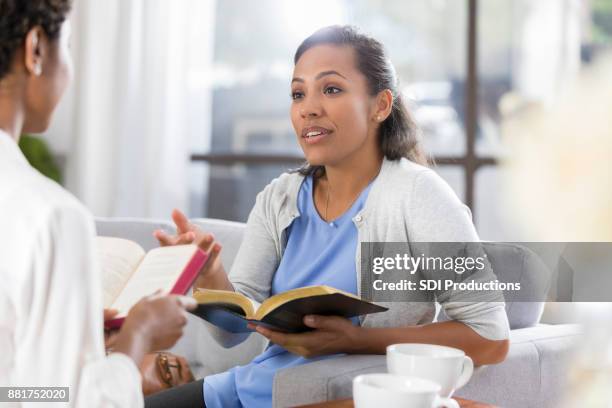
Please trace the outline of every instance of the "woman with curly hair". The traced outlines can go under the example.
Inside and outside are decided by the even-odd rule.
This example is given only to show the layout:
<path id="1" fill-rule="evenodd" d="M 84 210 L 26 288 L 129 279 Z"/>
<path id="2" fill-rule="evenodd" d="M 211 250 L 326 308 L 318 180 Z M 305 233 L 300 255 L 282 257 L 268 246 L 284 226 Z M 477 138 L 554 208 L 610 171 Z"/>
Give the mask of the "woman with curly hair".
<path id="1" fill-rule="evenodd" d="M 52 114 L 71 78 L 71 62 L 69 48 L 70 27 L 67 17 L 71 8 L 71 0 L 0 0 L 0 224 L 2 228 L 0 270 L 0 386 L 19 387 L 68 387 L 69 406 L 97 407 L 104 406 L 143 406 L 139 366 L 145 353 L 170 347 L 177 341 L 186 322 L 184 309 L 194 302 L 181 297 L 153 295 L 141 300 L 129 313 L 121 330 L 113 336 L 113 352 L 106 357 L 103 333 L 102 289 L 94 254 L 94 228 L 92 218 L 78 201 L 59 186 L 38 173 L 27 162 L 17 145 L 21 132 L 40 133 L 48 127 Z"/>

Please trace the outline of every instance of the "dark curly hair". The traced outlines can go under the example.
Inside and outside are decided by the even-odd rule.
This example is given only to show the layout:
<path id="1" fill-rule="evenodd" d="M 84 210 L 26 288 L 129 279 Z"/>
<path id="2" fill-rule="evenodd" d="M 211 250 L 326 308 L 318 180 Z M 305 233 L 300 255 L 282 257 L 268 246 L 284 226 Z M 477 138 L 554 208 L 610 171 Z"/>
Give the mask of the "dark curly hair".
<path id="1" fill-rule="evenodd" d="M 35 26 L 41 26 L 46 35 L 51 39 L 57 39 L 62 25 L 71 9 L 72 0 L 0 0 L 0 80 L 8 73 L 15 53 L 22 46 L 28 32 Z"/>
<path id="2" fill-rule="evenodd" d="M 401 158 L 406 158 L 419 164 L 427 166 L 429 161 L 421 145 L 419 129 L 403 102 L 398 87 L 398 80 L 393 66 L 387 56 L 383 45 L 375 39 L 359 31 L 356 27 L 348 25 L 343 26 L 335 25 L 320 29 L 303 41 L 298 48 L 294 57 L 295 65 L 305 52 L 314 46 L 327 44 L 352 47 L 356 54 L 358 70 L 366 77 L 370 93 L 373 96 L 386 89 L 390 90 L 393 95 L 393 101 L 391 113 L 381 124 L 379 131 L 379 141 L 381 149 L 386 158 L 390 160 L 397 160 Z M 313 173 L 317 176 L 322 175 L 324 168 L 320 166 L 312 166 L 307 163 L 297 171 L 305 175 Z"/>

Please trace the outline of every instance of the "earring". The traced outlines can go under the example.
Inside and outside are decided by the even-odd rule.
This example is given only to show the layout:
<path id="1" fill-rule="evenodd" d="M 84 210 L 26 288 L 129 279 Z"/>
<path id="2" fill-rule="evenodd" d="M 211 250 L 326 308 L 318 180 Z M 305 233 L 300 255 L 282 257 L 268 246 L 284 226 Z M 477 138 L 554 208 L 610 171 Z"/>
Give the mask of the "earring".
<path id="1" fill-rule="evenodd" d="M 381 121 L 381 117 L 380 116 L 376 116 L 376 119 L 379 123 Z"/>
<path id="2" fill-rule="evenodd" d="M 36 63 L 33 68 L 34 75 L 39 76 L 42 74 L 42 68 L 40 64 L 41 63 Z"/>

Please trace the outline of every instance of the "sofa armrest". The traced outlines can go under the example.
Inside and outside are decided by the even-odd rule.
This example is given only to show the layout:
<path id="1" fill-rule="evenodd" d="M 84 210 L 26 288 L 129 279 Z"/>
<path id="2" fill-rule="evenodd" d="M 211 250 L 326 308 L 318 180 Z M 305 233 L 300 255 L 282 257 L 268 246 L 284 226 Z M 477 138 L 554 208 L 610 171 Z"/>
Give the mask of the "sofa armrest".
<path id="1" fill-rule="evenodd" d="M 567 374 L 567 365 L 582 335 L 581 326 L 573 324 L 564 324 L 560 325 L 542 325 L 510 331 L 510 350 L 505 360 L 499 364 L 480 367 L 466 386 L 456 392 L 456 396 L 489 403 L 507 408 L 520 407 L 533 407 L 542 408 L 559 406 Z"/>
<path id="2" fill-rule="evenodd" d="M 539 325 L 531 328 L 512 330 L 510 349 L 505 361 L 495 365 L 478 367 L 469 383 L 457 392 L 458 396 L 506 407 L 554 407 L 566 375 L 565 363 L 581 334 L 580 326 L 574 325 Z M 282 370 L 275 375 L 273 390 L 273 407 L 287 407 L 349 397 L 352 395 L 352 381 L 358 374 L 381 372 L 386 372 L 386 359 L 384 355 L 346 355 Z"/>

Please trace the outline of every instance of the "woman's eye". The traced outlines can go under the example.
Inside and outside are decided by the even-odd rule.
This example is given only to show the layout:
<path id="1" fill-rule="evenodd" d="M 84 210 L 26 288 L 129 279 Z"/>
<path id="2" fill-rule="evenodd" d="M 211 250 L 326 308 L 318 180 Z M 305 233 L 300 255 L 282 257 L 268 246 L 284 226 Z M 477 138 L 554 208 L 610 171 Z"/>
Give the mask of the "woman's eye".
<path id="1" fill-rule="evenodd" d="M 334 86 L 329 86 L 324 89 L 324 93 L 327 94 L 337 94 L 343 91 L 341 89 Z"/>
<path id="2" fill-rule="evenodd" d="M 303 93 L 298 91 L 296 91 L 291 93 L 291 97 L 294 101 L 295 100 L 299 99 L 303 97 Z"/>

